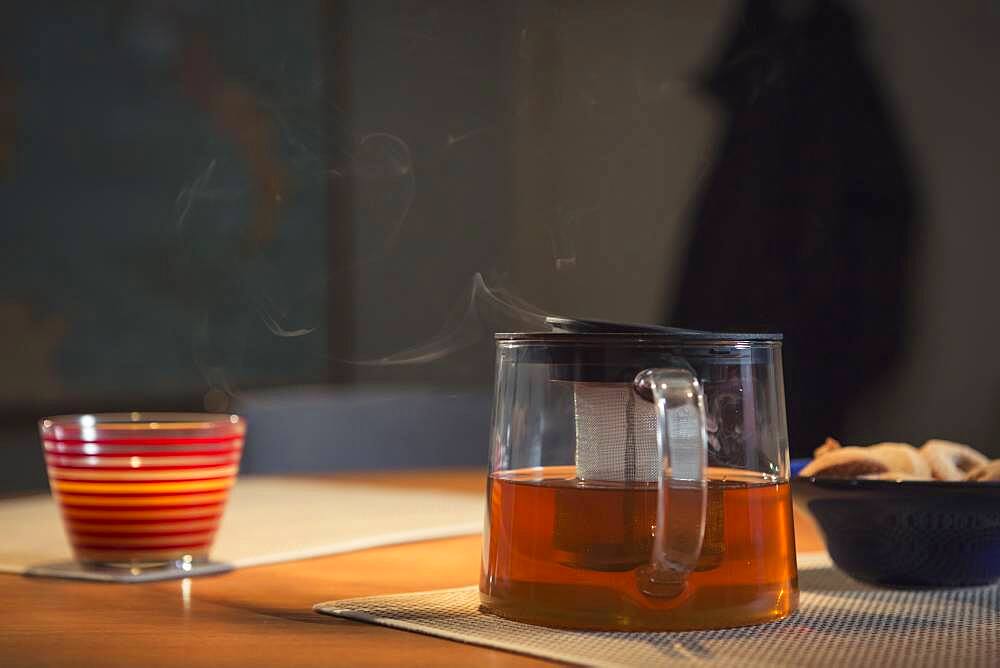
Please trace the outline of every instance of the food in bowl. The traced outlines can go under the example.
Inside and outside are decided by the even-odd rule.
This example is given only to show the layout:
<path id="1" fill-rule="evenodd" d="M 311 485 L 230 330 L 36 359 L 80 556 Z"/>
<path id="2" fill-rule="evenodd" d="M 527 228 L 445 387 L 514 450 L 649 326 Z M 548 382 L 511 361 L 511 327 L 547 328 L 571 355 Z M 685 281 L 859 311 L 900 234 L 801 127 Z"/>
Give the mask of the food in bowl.
<path id="1" fill-rule="evenodd" d="M 1000 481 L 1000 460 L 994 460 L 978 467 L 969 473 L 966 479 L 970 481 Z"/>
<path id="2" fill-rule="evenodd" d="M 909 444 L 889 442 L 864 447 L 858 446 L 843 446 L 835 439 L 829 438 L 814 453 L 814 459 L 800 471 L 800 477 L 836 478 L 868 478 L 884 480 L 938 480 L 947 481 L 1000 479 L 1000 459 L 990 469 L 990 459 L 969 445 L 936 439 L 929 440 L 918 449 Z"/>
<path id="3" fill-rule="evenodd" d="M 941 440 L 930 440 L 921 447 L 921 454 L 930 465 L 933 478 L 939 480 L 964 480 L 971 471 L 989 462 L 988 458 L 970 446 Z"/>

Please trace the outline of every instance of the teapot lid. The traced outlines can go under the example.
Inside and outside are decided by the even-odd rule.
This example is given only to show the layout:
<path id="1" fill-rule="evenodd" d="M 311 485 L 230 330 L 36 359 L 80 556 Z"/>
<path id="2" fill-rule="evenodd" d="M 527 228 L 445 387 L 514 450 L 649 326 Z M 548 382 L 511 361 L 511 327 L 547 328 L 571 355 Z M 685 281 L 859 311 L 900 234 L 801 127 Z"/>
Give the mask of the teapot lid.
<path id="1" fill-rule="evenodd" d="M 548 316 L 545 322 L 552 327 L 554 332 L 579 333 L 621 333 L 658 334 L 680 339 L 703 340 L 740 340 L 781 341 L 784 336 L 780 333 L 731 333 L 713 332 L 683 328 L 645 324 L 621 323 L 599 320 L 569 318 L 558 316 Z"/>
<path id="2" fill-rule="evenodd" d="M 697 366 L 743 366 L 753 360 L 753 349 L 781 346 L 782 335 L 775 333 L 721 333 L 662 326 L 615 323 L 596 320 L 585 320 L 549 316 L 545 322 L 553 329 L 548 332 L 520 333 L 499 333 L 494 336 L 498 342 L 533 343 L 520 351 L 518 361 L 543 364 L 549 367 L 552 380 L 580 382 L 632 382 L 636 373 L 656 360 L 662 360 L 664 354 L 678 356 L 683 364 L 697 361 Z"/>
<path id="3" fill-rule="evenodd" d="M 782 333 L 714 332 L 666 326 L 629 323 L 618 323 L 600 320 L 571 318 L 559 316 L 546 316 L 545 321 L 551 328 L 551 332 L 511 333 L 497 333 L 494 337 L 498 340 L 516 340 L 541 338 L 547 340 L 557 340 L 568 334 L 585 334 L 626 335 L 658 339 L 662 337 L 671 341 L 681 343 L 688 341 L 713 342 L 759 341 L 768 342 L 780 342 L 783 338 Z"/>

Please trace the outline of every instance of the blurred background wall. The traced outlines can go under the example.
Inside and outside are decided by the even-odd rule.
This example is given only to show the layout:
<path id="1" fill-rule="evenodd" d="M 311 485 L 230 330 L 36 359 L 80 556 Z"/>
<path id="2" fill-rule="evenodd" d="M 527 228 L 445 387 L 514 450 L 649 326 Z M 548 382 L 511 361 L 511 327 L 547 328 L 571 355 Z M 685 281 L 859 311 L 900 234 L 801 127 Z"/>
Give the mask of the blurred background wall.
<path id="1" fill-rule="evenodd" d="M 1000 148 L 1000 95 L 992 81 L 1000 53 L 1000 13 L 991 2 L 769 2 L 771 32 L 739 2 L 304 2 L 119 2 L 7 4 L 0 11 L 0 370 L 0 488 L 29 488 L 45 484 L 32 421 L 44 414 L 120 408 L 242 410 L 257 418 L 259 437 L 248 444 L 249 470 L 474 464 L 485 461 L 492 355 L 489 328 L 469 305 L 475 273 L 550 312 L 618 320 L 702 326 L 675 320 L 691 303 L 754 304 L 741 289 L 701 296 L 689 262 L 700 257 L 698 229 L 708 192 L 740 153 L 783 162 L 779 147 L 743 146 L 762 136 L 733 123 L 789 87 L 797 43 L 837 44 L 846 30 L 829 16 L 849 16 L 856 34 L 852 56 L 871 80 L 911 193 L 904 238 L 887 240 L 861 264 L 848 252 L 822 255 L 829 244 L 815 243 L 827 265 L 789 263 L 780 284 L 808 283 L 813 272 L 868 276 L 879 291 L 878 267 L 900 267 L 898 299 L 873 313 L 862 281 L 843 299 L 824 293 L 836 310 L 756 309 L 699 315 L 735 329 L 756 325 L 789 330 L 805 319 L 828 339 L 789 340 L 787 353 L 801 380 L 789 390 L 793 454 L 807 454 L 827 432 L 847 442 L 952 438 L 1000 456 L 1000 364 L 983 343 L 1000 322 L 992 287 L 1000 284 L 993 159 Z M 825 382 L 817 360 L 834 354 L 844 378 L 836 417 L 796 419 L 792 406 Z M 795 207 L 770 206 L 806 229 L 834 235 L 858 221 L 849 205 L 826 217 L 822 198 L 809 196 Z M 711 72 L 750 63 L 751 88 L 735 107 L 705 86 Z M 861 106 L 826 104 L 819 116 L 800 116 L 799 128 L 851 127 Z M 888 341 L 893 353 L 870 364 L 863 349 L 870 340 Z M 793 119 L 798 106 L 815 111 L 815 99 L 789 96 L 778 106 Z M 741 31 L 766 49 L 726 52 Z M 836 73 L 844 57 L 833 47 L 817 60 Z M 367 426 L 393 417 L 398 428 L 374 436 Z M 734 233 L 759 222 L 736 211 Z M 405 351 L 429 341 L 433 355 L 413 356 Z M 852 169 L 842 169 L 830 179 L 850 184 Z M 737 182 L 753 178 L 754 157 Z"/>

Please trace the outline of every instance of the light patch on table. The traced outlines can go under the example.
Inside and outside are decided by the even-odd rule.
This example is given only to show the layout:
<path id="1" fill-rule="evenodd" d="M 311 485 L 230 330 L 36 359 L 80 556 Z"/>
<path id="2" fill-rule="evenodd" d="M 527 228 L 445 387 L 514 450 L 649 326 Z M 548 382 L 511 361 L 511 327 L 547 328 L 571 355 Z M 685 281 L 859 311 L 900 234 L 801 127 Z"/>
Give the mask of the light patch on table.
<path id="1" fill-rule="evenodd" d="M 288 561 L 406 542 L 479 533 L 482 527 L 484 509 L 482 495 L 428 490 L 414 490 L 347 483 L 242 477 L 233 490 L 211 556 L 213 560 L 243 567 Z M 32 566 L 71 559 L 71 553 L 56 505 L 48 494 L 0 501 L 0 572 L 23 573 Z"/>

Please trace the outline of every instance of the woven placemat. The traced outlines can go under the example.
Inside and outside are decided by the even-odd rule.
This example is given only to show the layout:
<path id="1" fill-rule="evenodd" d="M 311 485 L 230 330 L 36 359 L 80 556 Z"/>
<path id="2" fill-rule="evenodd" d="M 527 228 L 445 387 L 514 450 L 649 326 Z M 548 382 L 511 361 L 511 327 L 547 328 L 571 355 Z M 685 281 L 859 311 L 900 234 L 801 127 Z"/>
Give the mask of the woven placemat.
<path id="1" fill-rule="evenodd" d="M 800 610 L 787 620 L 759 626 L 725 630 L 669 633 L 572 632 L 513 622 L 480 612 L 477 587 L 333 601 L 315 606 L 318 612 L 563 662 L 597 666 L 621 666 L 703 664 L 718 666 L 996 666 L 1000 660 L 1000 586 L 942 590 L 908 590 L 878 589 L 859 584 L 831 567 L 800 570 Z"/>

